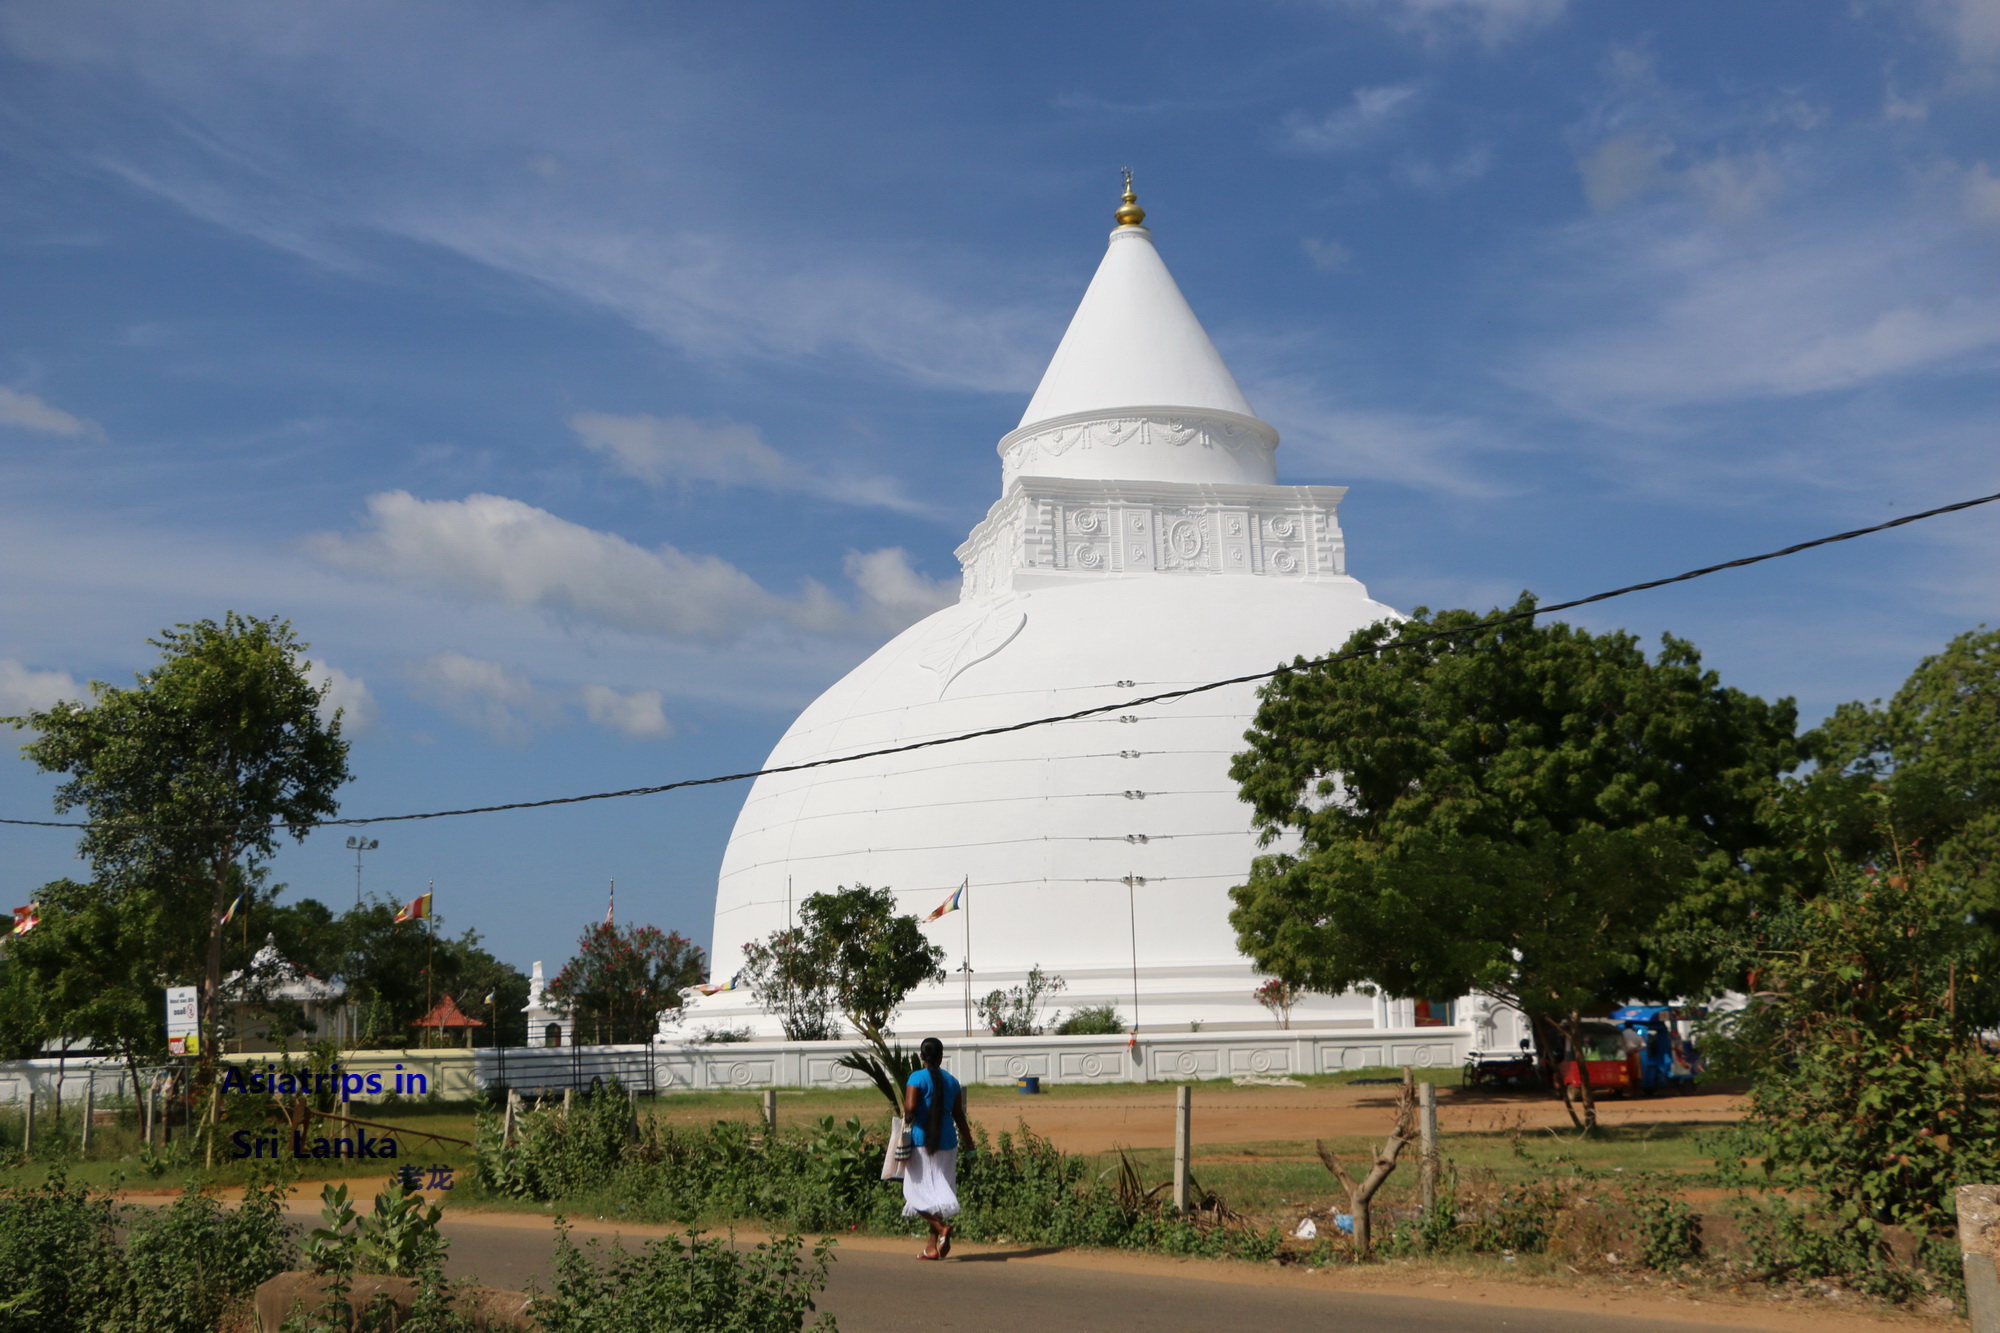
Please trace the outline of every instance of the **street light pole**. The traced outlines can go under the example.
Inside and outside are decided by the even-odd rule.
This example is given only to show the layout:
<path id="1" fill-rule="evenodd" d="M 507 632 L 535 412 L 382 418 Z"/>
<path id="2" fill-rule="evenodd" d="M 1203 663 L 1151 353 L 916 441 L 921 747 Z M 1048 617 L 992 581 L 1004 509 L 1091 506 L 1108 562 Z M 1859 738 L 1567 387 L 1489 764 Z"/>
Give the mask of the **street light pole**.
<path id="1" fill-rule="evenodd" d="M 356 862 L 356 908 L 360 908 L 362 904 L 362 857 L 364 852 L 379 848 L 379 840 L 355 836 L 349 836 L 346 841 L 346 847 L 355 852 Z"/>

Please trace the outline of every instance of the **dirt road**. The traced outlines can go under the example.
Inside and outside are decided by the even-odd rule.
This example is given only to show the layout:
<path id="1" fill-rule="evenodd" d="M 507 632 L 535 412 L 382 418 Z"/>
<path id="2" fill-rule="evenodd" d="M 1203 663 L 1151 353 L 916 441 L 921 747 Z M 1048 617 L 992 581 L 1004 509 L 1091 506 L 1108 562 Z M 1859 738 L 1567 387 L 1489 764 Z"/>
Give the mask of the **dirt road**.
<path id="1" fill-rule="evenodd" d="M 961 1244 L 946 1264 L 918 1263 L 913 1240 L 845 1236 L 821 1308 L 834 1313 L 845 1333 L 1128 1333 L 1215 1333 L 1216 1329 L 1263 1328 L 1305 1331 L 1364 1328 L 1373 1333 L 1483 1333 L 1531 1329 L 1546 1333 L 1694 1333 L 1698 1330 L 1763 1330 L 1767 1333 L 1879 1333 L 1952 1327 L 1938 1321 L 1868 1317 L 1819 1302 L 1797 1306 L 1719 1304 L 1651 1293 L 1582 1292 L 1395 1269 L 1301 1271 L 1292 1268 L 1109 1252 Z M 545 1217 L 461 1212 L 447 1219 L 453 1275 L 518 1289 L 532 1277 L 547 1282 L 553 1228 Z M 617 1236 L 634 1249 L 664 1229 L 586 1221 L 577 1224 L 577 1239 Z"/>

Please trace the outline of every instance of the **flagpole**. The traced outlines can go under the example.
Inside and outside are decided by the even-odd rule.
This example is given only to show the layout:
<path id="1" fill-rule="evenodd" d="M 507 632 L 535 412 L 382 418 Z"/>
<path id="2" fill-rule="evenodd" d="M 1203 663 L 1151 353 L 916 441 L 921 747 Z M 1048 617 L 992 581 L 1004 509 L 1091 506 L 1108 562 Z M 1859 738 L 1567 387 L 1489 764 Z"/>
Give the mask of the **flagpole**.
<path id="1" fill-rule="evenodd" d="M 427 1016 L 433 1004 L 434 969 L 435 957 L 435 923 L 434 880 L 429 880 L 427 885 L 425 918 L 429 926 L 429 950 L 426 970 L 427 988 Z"/>

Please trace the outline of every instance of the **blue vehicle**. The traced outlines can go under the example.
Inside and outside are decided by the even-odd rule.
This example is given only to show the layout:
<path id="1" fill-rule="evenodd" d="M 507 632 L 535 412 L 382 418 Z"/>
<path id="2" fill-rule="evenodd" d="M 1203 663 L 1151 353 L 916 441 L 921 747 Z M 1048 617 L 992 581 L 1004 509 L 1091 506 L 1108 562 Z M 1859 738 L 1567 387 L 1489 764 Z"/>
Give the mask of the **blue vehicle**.
<path id="1" fill-rule="evenodd" d="M 1703 1016 L 1700 1009 L 1659 1005 L 1647 1005 L 1616 1008 L 1607 1016 L 1609 1021 L 1636 1035 L 1638 1048 L 1633 1054 L 1637 1064 L 1638 1088 L 1644 1094 L 1692 1091 L 1695 1077 L 1701 1066 L 1699 1054 L 1692 1042 L 1675 1027 L 1676 1020 L 1692 1020 Z"/>

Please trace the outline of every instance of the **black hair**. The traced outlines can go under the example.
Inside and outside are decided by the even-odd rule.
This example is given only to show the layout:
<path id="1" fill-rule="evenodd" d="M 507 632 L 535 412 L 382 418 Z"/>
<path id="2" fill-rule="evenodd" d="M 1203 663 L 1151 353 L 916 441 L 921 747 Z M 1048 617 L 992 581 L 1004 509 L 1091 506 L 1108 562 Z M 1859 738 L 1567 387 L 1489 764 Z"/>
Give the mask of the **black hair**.
<path id="1" fill-rule="evenodd" d="M 935 1037 L 927 1037 L 920 1043 L 919 1054 L 924 1065 L 930 1072 L 930 1102 L 925 1129 L 926 1142 L 933 1151 L 938 1146 L 947 1110 L 947 1086 L 941 1066 L 944 1051 L 941 1040 Z"/>

